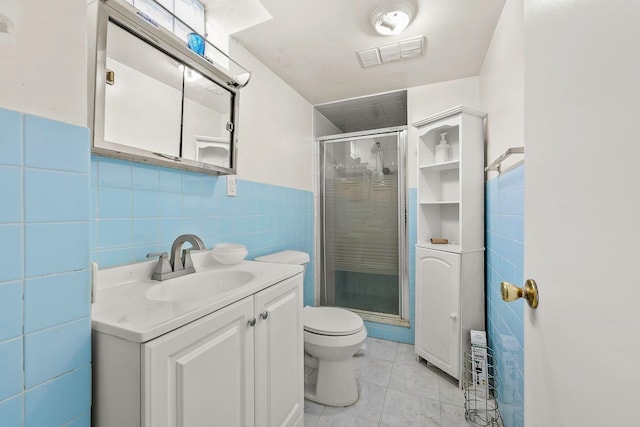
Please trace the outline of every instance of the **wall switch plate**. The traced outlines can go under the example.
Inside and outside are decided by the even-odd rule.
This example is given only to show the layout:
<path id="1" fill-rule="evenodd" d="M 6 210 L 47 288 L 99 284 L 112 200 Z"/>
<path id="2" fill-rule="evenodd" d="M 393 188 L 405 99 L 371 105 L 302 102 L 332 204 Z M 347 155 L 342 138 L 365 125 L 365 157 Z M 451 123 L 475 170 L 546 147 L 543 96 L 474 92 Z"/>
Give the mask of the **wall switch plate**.
<path id="1" fill-rule="evenodd" d="M 235 175 L 227 175 L 227 196 L 231 197 L 235 197 L 236 196 L 237 184 L 237 176 Z"/>

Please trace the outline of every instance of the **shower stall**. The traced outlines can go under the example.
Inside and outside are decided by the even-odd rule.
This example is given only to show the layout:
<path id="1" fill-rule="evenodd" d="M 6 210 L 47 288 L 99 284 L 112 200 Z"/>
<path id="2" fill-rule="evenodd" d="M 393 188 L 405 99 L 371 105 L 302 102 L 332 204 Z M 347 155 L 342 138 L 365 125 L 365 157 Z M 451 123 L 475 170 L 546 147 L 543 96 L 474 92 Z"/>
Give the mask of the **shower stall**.
<path id="1" fill-rule="evenodd" d="M 320 139 L 320 190 L 322 225 L 322 275 L 320 301 L 322 305 L 337 306 L 356 311 L 366 319 L 392 323 L 402 323 L 408 310 L 408 290 L 406 272 L 405 152 L 406 134 L 405 126 L 380 130 L 328 136 Z"/>

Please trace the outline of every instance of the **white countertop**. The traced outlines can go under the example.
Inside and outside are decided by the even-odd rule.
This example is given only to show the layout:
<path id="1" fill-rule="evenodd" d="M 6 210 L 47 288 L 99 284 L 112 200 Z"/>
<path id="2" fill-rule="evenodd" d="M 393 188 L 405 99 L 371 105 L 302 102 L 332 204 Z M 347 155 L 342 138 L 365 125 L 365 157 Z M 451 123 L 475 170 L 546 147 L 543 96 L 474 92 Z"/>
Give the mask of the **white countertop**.
<path id="1" fill-rule="evenodd" d="M 99 270 L 94 278 L 94 302 L 92 306 L 92 329 L 135 342 L 146 342 L 224 307 L 290 277 L 303 273 L 303 266 L 249 261 L 244 261 L 234 265 L 225 265 L 214 262 L 209 251 L 192 252 L 196 273 L 217 270 L 242 270 L 252 272 L 256 277 L 245 285 L 204 298 L 182 301 L 157 301 L 148 299 L 144 296 L 148 289 L 157 284 L 178 281 L 186 276 L 170 279 L 162 282 L 151 280 L 151 272 L 158 261 L 151 261 Z"/>

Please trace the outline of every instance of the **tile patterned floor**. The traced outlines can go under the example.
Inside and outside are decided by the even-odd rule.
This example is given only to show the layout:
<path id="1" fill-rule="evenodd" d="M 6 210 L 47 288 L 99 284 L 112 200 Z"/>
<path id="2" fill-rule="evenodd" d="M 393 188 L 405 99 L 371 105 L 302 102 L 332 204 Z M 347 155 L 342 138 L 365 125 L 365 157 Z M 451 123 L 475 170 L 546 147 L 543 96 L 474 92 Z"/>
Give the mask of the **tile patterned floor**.
<path id="1" fill-rule="evenodd" d="M 372 338 L 367 338 L 362 350 L 356 355 L 359 371 L 360 399 L 354 405 L 344 408 L 327 407 L 310 401 L 305 401 L 304 427 L 460 427 L 475 426 L 464 419 L 464 394 L 458 389 L 456 381 L 432 366 L 416 360 L 414 346 Z"/>

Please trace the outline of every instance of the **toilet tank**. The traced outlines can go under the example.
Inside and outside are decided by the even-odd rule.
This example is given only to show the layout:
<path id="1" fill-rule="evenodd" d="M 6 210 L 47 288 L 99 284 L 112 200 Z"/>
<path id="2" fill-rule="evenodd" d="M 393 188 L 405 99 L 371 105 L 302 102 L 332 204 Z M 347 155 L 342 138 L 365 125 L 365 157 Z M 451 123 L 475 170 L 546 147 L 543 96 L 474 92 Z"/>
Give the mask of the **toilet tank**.
<path id="1" fill-rule="evenodd" d="M 255 261 L 267 262 L 283 264 L 300 265 L 304 265 L 310 262 L 310 258 L 308 253 L 300 251 L 286 250 L 258 257 L 255 258 Z"/>

